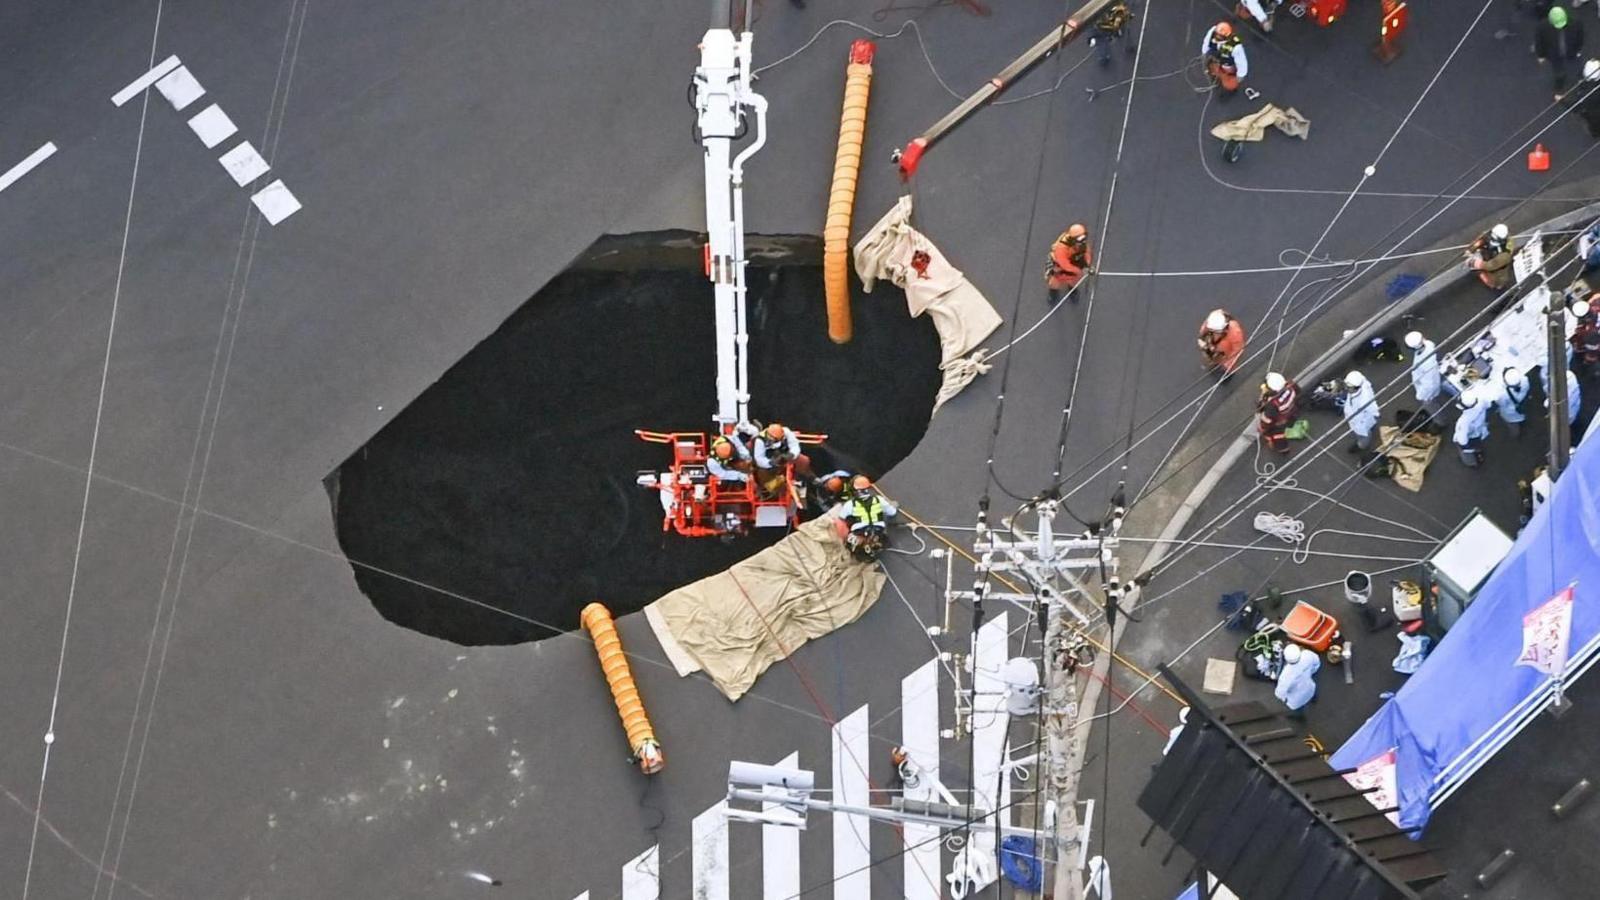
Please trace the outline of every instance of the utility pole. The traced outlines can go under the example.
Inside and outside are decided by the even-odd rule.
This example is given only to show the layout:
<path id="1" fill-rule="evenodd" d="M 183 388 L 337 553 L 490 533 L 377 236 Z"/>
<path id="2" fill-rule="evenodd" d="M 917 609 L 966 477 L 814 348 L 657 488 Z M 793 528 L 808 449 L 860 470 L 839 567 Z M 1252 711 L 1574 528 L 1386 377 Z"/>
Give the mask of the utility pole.
<path id="1" fill-rule="evenodd" d="M 1547 331 L 1548 353 L 1546 368 L 1548 387 L 1550 443 L 1548 474 L 1552 485 L 1567 465 L 1570 452 L 1570 427 L 1568 409 L 1566 352 L 1565 307 L 1560 295 L 1548 292 L 1547 315 Z"/>

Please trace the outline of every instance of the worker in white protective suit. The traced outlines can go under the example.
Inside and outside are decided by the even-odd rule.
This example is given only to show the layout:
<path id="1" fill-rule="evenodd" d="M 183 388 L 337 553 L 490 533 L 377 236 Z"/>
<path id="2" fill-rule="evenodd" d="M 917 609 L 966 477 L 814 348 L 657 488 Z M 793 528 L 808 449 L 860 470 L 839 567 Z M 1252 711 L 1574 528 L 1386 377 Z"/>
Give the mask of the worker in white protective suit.
<path id="1" fill-rule="evenodd" d="M 1276 697 L 1288 707 L 1292 718 L 1304 718 L 1304 708 L 1314 701 L 1316 692 L 1315 676 L 1322 664 L 1318 654 L 1308 651 L 1296 644 L 1290 644 L 1283 650 L 1284 664 L 1278 676 L 1274 693 Z"/>
<path id="2" fill-rule="evenodd" d="M 1425 413 L 1437 412 L 1441 391 L 1441 372 L 1436 345 L 1418 331 L 1411 331 L 1404 337 L 1404 342 L 1413 352 L 1410 368 L 1410 375 L 1415 397 Z"/>
<path id="3" fill-rule="evenodd" d="M 1475 385 L 1462 394 L 1460 400 L 1461 412 L 1456 422 L 1452 438 L 1458 449 L 1462 463 L 1469 467 L 1479 467 L 1483 458 L 1482 443 L 1488 436 L 1489 432 L 1487 419 L 1490 403 L 1482 396 L 1479 385 Z"/>
<path id="4" fill-rule="evenodd" d="M 1497 393 L 1494 403 L 1495 409 L 1501 419 L 1507 426 L 1512 438 L 1521 436 L 1524 422 L 1526 417 L 1522 410 L 1523 404 L 1531 390 L 1525 375 L 1520 368 L 1513 366 L 1505 368 L 1501 376 L 1501 388 Z"/>
<path id="5" fill-rule="evenodd" d="M 1369 380 L 1362 373 L 1353 370 L 1343 379 L 1346 391 L 1343 403 L 1344 418 L 1356 440 L 1350 452 L 1366 452 L 1373 449 L 1380 412 L 1374 389 Z"/>

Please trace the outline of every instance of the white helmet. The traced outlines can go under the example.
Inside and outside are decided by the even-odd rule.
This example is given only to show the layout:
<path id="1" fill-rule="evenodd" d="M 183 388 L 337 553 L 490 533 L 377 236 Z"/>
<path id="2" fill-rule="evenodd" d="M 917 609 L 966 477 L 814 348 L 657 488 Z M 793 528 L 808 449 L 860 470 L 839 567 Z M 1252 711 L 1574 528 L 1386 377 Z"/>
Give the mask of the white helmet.
<path id="1" fill-rule="evenodd" d="M 1503 374 L 1503 379 L 1506 384 L 1514 387 L 1524 385 L 1527 379 L 1521 369 L 1514 367 L 1507 367 Z"/>
<path id="2" fill-rule="evenodd" d="M 1497 224 L 1491 229 L 1490 233 L 1494 239 L 1503 241 L 1509 238 L 1509 230 L 1507 226 L 1503 224 Z"/>
<path id="3" fill-rule="evenodd" d="M 1404 343 L 1413 350 L 1420 350 L 1425 342 L 1424 337 L 1420 331 L 1411 331 L 1404 336 Z"/>
<path id="4" fill-rule="evenodd" d="M 1585 62 L 1582 72 L 1584 79 L 1590 81 L 1600 81 L 1600 59 L 1591 59 Z"/>
<path id="5" fill-rule="evenodd" d="M 1180 723 L 1187 723 L 1190 711 L 1190 706 L 1183 706 L 1178 713 L 1178 719 Z"/>
<path id="6" fill-rule="evenodd" d="M 1578 318 L 1583 318 L 1589 315 L 1591 308 L 1589 302 L 1582 300 L 1578 300 L 1573 303 L 1571 307 L 1571 313 Z M 1600 59 L 1591 61 L 1600 64 Z"/>
<path id="7" fill-rule="evenodd" d="M 1350 389 L 1358 389 L 1367 382 L 1366 378 L 1358 371 L 1353 370 L 1345 376 L 1344 381 L 1345 386 Z"/>
<path id="8" fill-rule="evenodd" d="M 1303 652 L 1302 648 L 1296 644 L 1290 644 L 1284 648 L 1283 655 L 1286 662 L 1290 664 L 1295 664 L 1301 661 Z"/>
<path id="9" fill-rule="evenodd" d="M 1274 392 L 1282 391 L 1286 386 L 1287 382 L 1284 376 L 1276 372 L 1269 372 L 1265 378 L 1265 385 L 1269 391 Z"/>
<path id="10" fill-rule="evenodd" d="M 1210 312 L 1207 316 L 1204 323 L 1207 330 L 1221 332 L 1226 330 L 1227 322 L 1227 314 L 1221 309 L 1217 309 Z"/>

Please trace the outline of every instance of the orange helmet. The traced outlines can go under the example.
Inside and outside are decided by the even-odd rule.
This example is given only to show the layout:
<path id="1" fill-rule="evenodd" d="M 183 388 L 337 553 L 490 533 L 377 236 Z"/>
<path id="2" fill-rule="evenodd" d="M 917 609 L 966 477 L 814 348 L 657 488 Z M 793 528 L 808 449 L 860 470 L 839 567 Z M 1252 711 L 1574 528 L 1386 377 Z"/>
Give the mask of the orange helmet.
<path id="1" fill-rule="evenodd" d="M 828 478 L 824 481 L 823 486 L 830 494 L 839 494 L 845 486 L 845 482 L 843 477 L 835 475 Z"/>
<path id="2" fill-rule="evenodd" d="M 1066 230 L 1065 235 L 1069 240 L 1078 241 L 1086 239 L 1088 235 L 1086 226 L 1080 223 L 1074 223 Z"/>
<path id="3" fill-rule="evenodd" d="M 718 437 L 712 444 L 712 453 L 718 460 L 730 460 L 734 455 L 734 449 L 732 443 L 725 437 Z"/>
<path id="4" fill-rule="evenodd" d="M 774 422 L 766 427 L 765 434 L 770 440 L 780 440 L 784 438 L 785 434 L 784 426 Z"/>
<path id="5" fill-rule="evenodd" d="M 1213 30 L 1216 37 L 1221 38 L 1227 38 L 1233 36 L 1233 29 L 1230 23 L 1226 21 L 1222 21 L 1217 23 Z"/>
<path id="6" fill-rule="evenodd" d="M 855 491 L 863 491 L 872 489 L 873 483 L 870 478 L 864 475 L 856 475 L 852 481 L 852 486 Z"/>

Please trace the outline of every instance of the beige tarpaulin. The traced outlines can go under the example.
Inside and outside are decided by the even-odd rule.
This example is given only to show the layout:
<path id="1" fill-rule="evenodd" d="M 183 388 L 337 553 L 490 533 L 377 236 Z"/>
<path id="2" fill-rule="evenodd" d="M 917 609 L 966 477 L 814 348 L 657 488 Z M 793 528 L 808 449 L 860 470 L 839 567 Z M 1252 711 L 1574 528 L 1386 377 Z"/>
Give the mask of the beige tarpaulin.
<path id="1" fill-rule="evenodd" d="M 1380 426 L 1378 447 L 1384 448 L 1391 478 L 1400 486 L 1413 492 L 1418 492 L 1422 487 L 1426 470 L 1436 456 L 1440 442 L 1439 436 L 1418 432 L 1407 435 L 1394 446 L 1389 446 L 1401 433 L 1401 429 L 1391 426 Z"/>
<path id="2" fill-rule="evenodd" d="M 1267 127 L 1274 127 L 1292 137 L 1307 139 L 1311 122 L 1293 108 L 1283 109 L 1269 103 L 1256 112 L 1241 118 L 1220 123 L 1212 128 L 1211 134 L 1219 139 L 1252 142 L 1263 140 Z"/>
<path id="3" fill-rule="evenodd" d="M 877 600 L 885 581 L 880 567 L 855 561 L 836 533 L 832 515 L 805 523 L 781 541 L 719 573 L 669 593 L 645 609 L 646 617 L 680 677 L 703 670 L 730 700 L 740 699 L 763 671 L 807 642 L 856 620 Z"/>
<path id="4" fill-rule="evenodd" d="M 987 351 L 972 352 L 1003 322 L 1000 316 L 977 288 L 924 236 L 911 226 L 912 198 L 906 194 L 854 247 L 855 269 L 868 293 L 880 277 L 904 289 L 912 317 L 929 314 L 940 336 L 942 349 L 941 370 L 945 375 L 934 411 L 990 366 L 983 361 Z"/>

